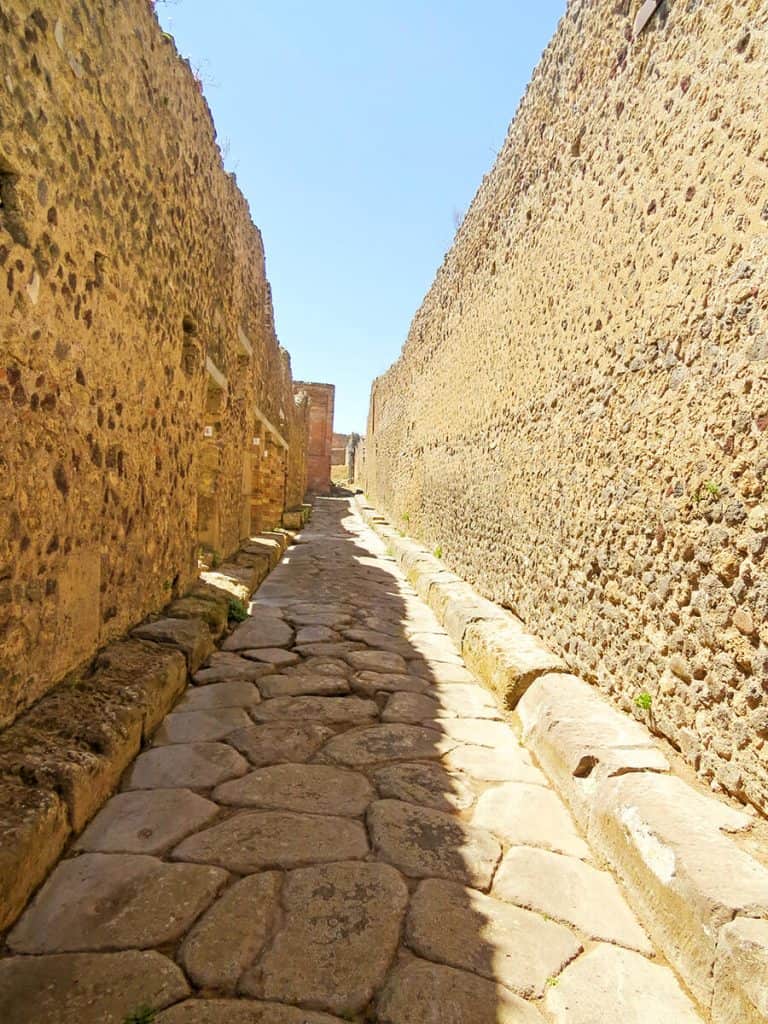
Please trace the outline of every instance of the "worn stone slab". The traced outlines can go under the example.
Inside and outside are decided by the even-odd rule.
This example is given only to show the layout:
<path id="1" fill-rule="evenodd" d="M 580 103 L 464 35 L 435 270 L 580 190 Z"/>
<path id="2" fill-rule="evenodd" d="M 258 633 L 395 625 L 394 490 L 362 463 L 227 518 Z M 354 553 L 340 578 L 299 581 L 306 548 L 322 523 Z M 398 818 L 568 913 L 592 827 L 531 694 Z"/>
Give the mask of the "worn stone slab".
<path id="1" fill-rule="evenodd" d="M 577 831 L 567 810 L 559 798 L 553 791 L 537 785 L 513 782 L 500 785 L 488 790 L 480 796 L 472 820 L 475 826 L 489 830 L 509 845 L 526 845 L 539 847 L 585 859 L 591 859 L 590 849 Z"/>
<path id="2" fill-rule="evenodd" d="M 527 751 L 515 744 L 505 745 L 501 750 L 493 748 L 471 745 L 460 745 L 451 750 L 444 758 L 445 767 L 463 772 L 478 781 L 495 782 L 517 781 L 546 786 L 550 785 L 541 771 L 533 765 Z"/>
<path id="3" fill-rule="evenodd" d="M 150 856 L 114 854 L 86 853 L 76 858 L 60 862 L 8 937 L 8 946 L 17 953 L 53 953 L 153 947 L 178 939 L 201 912 L 208 906 L 227 879 L 227 873 L 216 867 L 168 864 Z"/>
<path id="4" fill-rule="evenodd" d="M 277 1003 L 238 999 L 195 999 L 174 1006 L 162 1013 L 156 1020 L 156 1024 L 346 1024 L 341 1018 L 318 1012 L 300 1009 Z"/>
<path id="5" fill-rule="evenodd" d="M 543 995 L 548 979 L 555 976 L 582 951 L 582 946 L 570 930 L 539 915 L 503 902 L 454 882 L 431 879 L 421 883 L 411 901 L 406 928 L 406 942 L 415 953 L 427 959 L 466 970 L 502 984 L 526 998 L 538 998 Z"/>
<path id="6" fill-rule="evenodd" d="M 208 685 L 188 689 L 174 709 L 175 713 L 195 711 L 206 711 L 223 708 L 250 707 L 261 702 L 260 689 L 248 680 L 234 680 L 225 682 L 213 682 Z"/>
<path id="7" fill-rule="evenodd" d="M 425 694 L 403 692 L 399 693 L 395 692 L 389 697 L 381 715 L 381 721 L 386 722 L 401 722 L 413 724 L 428 724 L 437 720 L 443 710 L 437 700 Z"/>
<path id="8" fill-rule="evenodd" d="M 17 778 L 0 778 L 0 932 L 12 924 L 25 905 L 29 896 L 43 880 L 60 855 L 71 832 L 66 806 L 57 794 L 47 789 L 25 785 Z"/>
<path id="9" fill-rule="evenodd" d="M 199 619 L 206 623 L 210 631 L 214 637 L 219 637 L 226 627 L 228 620 L 228 602 L 223 596 L 219 598 L 207 594 L 203 591 L 196 594 L 188 594 L 172 602 L 165 610 L 165 614 L 169 617 L 183 619 Z"/>
<path id="10" fill-rule="evenodd" d="M 259 688 L 264 698 L 308 696 L 343 696 L 350 693 L 350 685 L 342 676 L 307 672 L 288 675 L 271 675 L 263 677 L 259 683 Z"/>
<path id="11" fill-rule="evenodd" d="M 217 805 L 187 789 L 161 789 L 157 790 L 138 790 L 114 795 L 88 826 L 75 844 L 74 849 L 91 852 L 161 854 L 186 836 L 210 822 L 219 812 Z"/>
<path id="12" fill-rule="evenodd" d="M 384 724 L 376 726 L 351 730 L 330 740 L 317 756 L 316 760 L 346 765 L 352 767 L 360 767 L 394 761 L 404 761 L 438 759 L 455 745 L 454 741 L 446 742 L 439 732 L 424 727 L 402 724 Z"/>
<path id="13" fill-rule="evenodd" d="M 167 715 L 162 724 L 153 737 L 153 746 L 158 747 L 166 745 L 212 742 L 222 739 L 234 730 L 250 724 L 252 720 L 242 707 L 223 707 L 210 710 L 187 710 Z"/>
<path id="14" fill-rule="evenodd" d="M 357 671 L 370 671 L 374 672 L 406 674 L 408 669 L 406 660 L 398 654 L 382 650 L 360 650 L 347 653 L 345 657 L 348 663 Z"/>
<path id="15" fill-rule="evenodd" d="M 608 779 L 597 789 L 588 837 L 632 895 L 633 905 L 645 927 L 703 1006 L 711 1004 L 712 980 L 718 932 L 736 916 L 768 918 L 768 869 L 746 853 L 724 833 L 750 827 L 753 819 L 721 802 L 700 794 L 677 777 L 645 772 Z"/>
<path id="16" fill-rule="evenodd" d="M 286 622 L 255 607 L 248 619 L 241 623 L 225 641 L 221 648 L 225 651 L 234 651 L 261 648 L 280 648 L 288 646 L 293 642 L 294 631 Z"/>
<path id="17" fill-rule="evenodd" d="M 287 667 L 298 664 L 301 660 L 299 655 L 295 652 L 277 648 L 268 647 L 260 649 L 247 649 L 240 651 L 243 657 L 268 666 L 270 671 L 274 672 L 277 669 Z"/>
<path id="18" fill-rule="evenodd" d="M 408 692 L 418 694 L 427 694 L 431 692 L 431 685 L 426 681 L 409 674 L 395 673 L 383 673 L 364 671 L 355 674 L 352 678 L 352 686 L 355 691 L 371 698 L 378 692 Z"/>
<path id="19" fill-rule="evenodd" d="M 502 720 L 502 715 L 493 697 L 478 684 L 472 683 L 435 684 L 432 694 L 440 703 L 441 707 L 450 713 L 447 717 L 460 716 L 472 719 L 483 719 Z"/>
<path id="20" fill-rule="evenodd" d="M 555 1024 L 595 1024 L 599 1022 L 631 1022 L 635 1024 L 659 1024 L 666 1021 L 676 1024 L 702 1024 L 702 1020 L 670 969 L 654 963 L 637 953 L 616 946 L 599 944 L 564 970 L 556 984 L 548 988 L 544 1002 Z"/>
<path id="21" fill-rule="evenodd" d="M 302 664 L 292 671 L 302 673 L 306 672 L 308 673 L 341 676 L 346 677 L 350 671 L 349 667 L 343 659 L 325 656 L 314 656 L 306 659 Z"/>
<path id="22" fill-rule="evenodd" d="M 768 919 L 737 918 L 720 929 L 714 975 L 714 997 L 712 1005 L 712 1024 L 764 1024 L 768 1019 Z"/>
<path id="23" fill-rule="evenodd" d="M 259 954 L 267 941 L 278 909 L 281 878 L 280 873 L 266 872 L 245 877 L 225 891 L 194 927 L 185 940 L 179 954 L 180 961 L 193 983 L 200 988 L 212 988 L 228 994 L 234 993 L 238 980 Z"/>
<path id="24" fill-rule="evenodd" d="M 489 832 L 469 825 L 450 815 L 433 809 L 386 798 L 371 805 L 367 817 L 373 847 L 379 857 L 397 867 L 411 878 L 442 878 L 462 882 L 482 890 L 487 890 L 501 855 L 501 846 Z"/>
<path id="25" fill-rule="evenodd" d="M 252 766 L 257 767 L 286 762 L 298 763 L 307 761 L 335 734 L 331 728 L 313 722 L 295 723 L 282 721 L 277 723 L 250 726 L 236 731 L 228 735 L 227 742 L 247 757 Z"/>
<path id="26" fill-rule="evenodd" d="M 461 683 L 478 685 L 478 681 L 476 676 L 472 674 L 467 667 L 457 664 L 434 662 L 421 659 L 409 661 L 409 670 L 412 674 L 436 684 L 448 684 Z"/>
<path id="27" fill-rule="evenodd" d="M 373 778 L 381 797 L 394 799 L 429 807 L 449 813 L 468 809 L 475 802 L 475 794 L 462 780 L 458 775 L 449 773 L 443 768 L 434 764 L 407 763 L 383 766 L 374 772 Z"/>
<path id="28" fill-rule="evenodd" d="M 239 988 L 247 994 L 283 1000 L 346 1015 L 362 1011 L 382 982 L 399 942 L 401 924 L 408 899 L 408 890 L 401 876 L 392 868 L 382 864 L 340 863 L 291 872 L 286 880 L 282 896 L 285 917 L 283 925 L 258 967 L 245 975 Z"/>
<path id="29" fill-rule="evenodd" d="M 132 708 L 140 708 L 143 716 L 143 734 L 145 738 L 151 734 L 185 688 L 187 680 L 187 665 L 185 655 L 173 647 L 133 639 L 114 642 L 100 651 L 95 660 L 96 676 L 101 690 L 121 699 Z M 102 706 L 101 715 L 103 721 L 104 710 Z"/>
<path id="30" fill-rule="evenodd" d="M 193 675 L 193 683 L 199 686 L 217 683 L 243 680 L 248 681 L 254 681 L 271 671 L 268 665 L 255 663 L 231 652 L 214 652 L 207 661 L 205 665 Z"/>
<path id="31" fill-rule="evenodd" d="M 510 726 L 503 722 L 484 719 L 461 718 L 455 719 L 447 718 L 440 721 L 440 728 L 446 735 L 463 743 L 503 750 L 519 746 L 518 740 Z"/>
<path id="32" fill-rule="evenodd" d="M 131 631 L 131 637 L 179 648 L 185 656 L 189 672 L 194 673 L 214 649 L 214 645 L 210 630 L 203 621 L 191 619 L 164 618 L 151 622 L 142 624 Z"/>
<path id="33" fill-rule="evenodd" d="M 363 645 L 359 643 L 350 641 L 339 641 L 335 642 L 323 642 L 308 644 L 302 644 L 294 649 L 305 658 L 317 657 L 332 658 L 346 658 L 347 654 L 358 652 L 363 649 Z"/>
<path id="34" fill-rule="evenodd" d="M 275 697 L 252 710 L 252 717 L 258 722 L 307 720 L 322 724 L 339 723 L 364 724 L 378 718 L 379 712 L 378 706 L 374 702 L 356 697 L 329 697 L 303 696 L 301 697 Z"/>
<path id="35" fill-rule="evenodd" d="M 586 827 L 597 786 L 606 778 L 634 771 L 669 772 L 670 764 L 646 728 L 608 703 L 593 687 L 577 677 L 564 673 L 543 675 L 534 682 L 520 701 L 517 708 L 526 744 L 534 753 L 568 803 L 577 821 Z"/>
<path id="36" fill-rule="evenodd" d="M 152 749 L 140 754 L 124 777 L 121 788 L 125 790 L 176 788 L 206 789 L 226 780 L 244 774 L 248 769 L 248 763 L 230 745 L 219 743 L 198 743 L 171 745 Z"/>
<path id="37" fill-rule="evenodd" d="M 343 629 L 342 634 L 346 639 L 358 642 L 375 649 L 398 654 L 406 658 L 414 655 L 414 649 L 409 641 L 400 636 L 393 636 L 388 633 L 380 633 L 362 626 L 352 626 Z"/>
<path id="38" fill-rule="evenodd" d="M 123 1024 L 130 1014 L 142 1006 L 160 1010 L 189 995 L 190 990 L 182 972 L 171 960 L 154 951 L 131 951 L 93 954 L 81 953 L 26 957 L 13 957 L 0 960 L 0 1019 L 5 1024 L 84 1024 L 91 1021 L 101 1024 Z"/>
<path id="39" fill-rule="evenodd" d="M 217 787 L 212 795 L 214 800 L 224 804 L 354 817 L 362 814 L 374 796 L 373 788 L 364 775 L 343 769 L 323 765 L 283 764 L 263 768 Z"/>
<path id="40" fill-rule="evenodd" d="M 503 859 L 494 879 L 492 894 L 496 897 L 573 925 L 590 938 L 616 943 L 652 956 L 653 947 L 624 898 L 617 884 L 608 872 L 599 870 L 575 858 L 532 847 L 518 847 L 509 850 Z"/>
<path id="41" fill-rule="evenodd" d="M 339 633 L 327 626 L 319 625 L 310 625 L 308 626 L 302 626 L 297 632 L 295 642 L 297 645 L 321 642 L 334 642 L 340 639 Z"/>
<path id="42" fill-rule="evenodd" d="M 241 813 L 184 840 L 172 853 L 173 860 L 217 865 L 242 874 L 274 868 L 286 869 L 337 860 L 350 860 L 365 857 L 368 852 L 366 832 L 360 822 L 339 817 L 271 811 Z"/>
<path id="43" fill-rule="evenodd" d="M 464 971 L 414 959 L 398 965 L 389 977 L 377 1003 L 377 1021 L 381 1024 L 544 1024 L 544 1020 L 536 1008 L 502 986 Z"/>

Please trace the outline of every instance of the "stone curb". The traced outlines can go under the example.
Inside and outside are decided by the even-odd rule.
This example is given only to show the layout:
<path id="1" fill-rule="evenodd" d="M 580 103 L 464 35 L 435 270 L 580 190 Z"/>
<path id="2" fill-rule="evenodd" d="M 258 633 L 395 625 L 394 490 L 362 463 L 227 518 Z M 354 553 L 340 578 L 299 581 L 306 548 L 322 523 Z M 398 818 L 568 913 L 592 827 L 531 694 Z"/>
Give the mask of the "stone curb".
<path id="1" fill-rule="evenodd" d="M 592 686 L 576 676 L 511 614 L 484 598 L 413 541 L 400 535 L 374 508 L 356 496 L 355 504 L 360 517 L 384 540 L 410 582 L 443 623 L 472 672 L 508 708 L 516 708 L 525 740 L 592 844 L 624 886 L 632 906 L 660 950 L 677 971 L 712 1024 L 766 1024 L 768 1020 L 768 867 L 768 830 L 753 816 L 706 794 L 673 775 L 668 759 L 644 725 L 610 705 Z M 743 848 L 748 843 L 760 851 L 758 860 Z"/>
<path id="2" fill-rule="evenodd" d="M 62 682 L 0 735 L 0 932 L 12 925 L 74 835 L 79 833 L 113 793 L 122 774 L 186 688 L 190 676 L 208 656 L 227 626 L 230 599 L 247 600 L 279 561 L 289 542 L 288 533 L 272 531 L 250 539 L 224 566 L 202 574 L 187 594 L 171 603 L 161 614 L 132 629 L 129 637 L 115 641 L 96 654 L 87 677 Z"/>

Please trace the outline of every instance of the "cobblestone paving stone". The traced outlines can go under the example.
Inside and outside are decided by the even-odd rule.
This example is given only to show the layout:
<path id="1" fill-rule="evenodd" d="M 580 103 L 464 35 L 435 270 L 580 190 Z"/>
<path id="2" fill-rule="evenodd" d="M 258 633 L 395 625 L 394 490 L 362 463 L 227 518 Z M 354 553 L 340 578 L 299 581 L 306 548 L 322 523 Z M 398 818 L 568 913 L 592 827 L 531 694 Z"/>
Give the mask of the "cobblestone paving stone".
<path id="1" fill-rule="evenodd" d="M 311 524 L 255 596 L 250 615 L 196 673 L 193 684 L 125 775 L 122 786 L 51 875 L 8 936 L 0 964 L 0 1020 L 5 1024 L 122 1024 L 143 1007 L 156 1011 L 156 1024 L 549 1024 L 615 1024 L 619 1021 L 693 1023 L 701 1019 L 669 968 L 658 958 L 612 877 L 603 871 L 559 799 L 489 695 L 472 678 L 444 630 L 345 499 L 320 499 Z"/>

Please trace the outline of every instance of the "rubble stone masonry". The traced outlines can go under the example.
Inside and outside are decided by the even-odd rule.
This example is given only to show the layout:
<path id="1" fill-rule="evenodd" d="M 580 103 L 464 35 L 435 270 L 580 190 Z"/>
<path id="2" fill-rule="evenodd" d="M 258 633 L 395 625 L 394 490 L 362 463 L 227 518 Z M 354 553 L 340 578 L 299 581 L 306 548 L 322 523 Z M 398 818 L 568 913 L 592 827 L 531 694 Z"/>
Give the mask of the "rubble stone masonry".
<path id="1" fill-rule="evenodd" d="M 364 471 L 368 494 L 402 529 L 439 548 L 449 566 L 516 613 L 562 655 L 566 663 L 672 742 L 708 782 L 768 812 L 768 124 L 765 103 L 768 74 L 768 9 L 762 0 L 662 2 L 638 38 L 631 37 L 639 2 L 572 1 L 536 72 L 491 173 L 485 178 L 409 334 L 401 357 L 372 389 Z"/>
<path id="2" fill-rule="evenodd" d="M 261 239 L 233 177 L 224 172 L 209 110 L 189 66 L 178 57 L 172 38 L 161 31 L 148 0 L 46 0 L 38 5 L 21 0 L 0 0 L 0 570 L 0 727 L 91 656 L 97 648 L 182 591 L 195 576 L 200 545 L 215 558 L 229 553 L 253 530 L 278 526 L 283 509 L 303 501 L 307 403 L 294 401 L 289 359 L 276 340 Z"/>

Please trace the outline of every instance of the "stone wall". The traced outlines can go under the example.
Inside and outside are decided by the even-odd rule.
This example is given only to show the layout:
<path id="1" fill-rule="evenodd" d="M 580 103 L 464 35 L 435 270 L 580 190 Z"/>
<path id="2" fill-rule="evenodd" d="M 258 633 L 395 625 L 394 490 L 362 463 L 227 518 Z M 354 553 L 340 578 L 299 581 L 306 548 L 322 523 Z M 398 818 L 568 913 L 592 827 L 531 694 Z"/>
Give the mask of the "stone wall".
<path id="1" fill-rule="evenodd" d="M 0 435 L 0 727 L 91 656 L 95 649 L 168 601 L 196 576 L 200 544 L 214 557 L 228 554 L 255 527 L 277 523 L 286 501 L 299 503 L 303 494 L 305 409 L 294 402 L 289 360 L 276 341 L 261 238 L 233 177 L 223 171 L 212 120 L 198 83 L 144 0 L 44 1 L 0 0 Z"/>
<path id="2" fill-rule="evenodd" d="M 333 467 L 346 465 L 346 451 L 350 435 L 333 432 L 332 436 L 331 463 Z"/>
<path id="3" fill-rule="evenodd" d="M 669 739 L 710 784 L 768 811 L 768 495 L 768 131 L 764 105 L 768 44 L 764 2 L 663 2 L 636 40 L 631 29 L 640 3 L 572 2 L 535 74 L 491 173 L 485 178 L 409 334 L 400 359 L 372 388 L 365 460 L 367 493 L 399 526 L 440 550 L 449 566 L 512 610 L 561 654 L 570 666 Z"/>
<path id="4" fill-rule="evenodd" d="M 308 409 L 307 489 L 311 494 L 326 495 L 331 492 L 331 464 L 335 389 L 332 384 L 298 381 L 294 385 L 295 393 L 307 395 Z"/>

